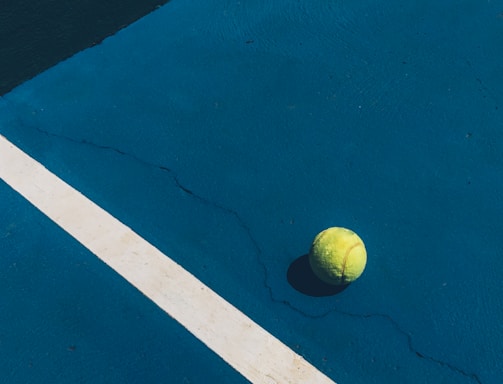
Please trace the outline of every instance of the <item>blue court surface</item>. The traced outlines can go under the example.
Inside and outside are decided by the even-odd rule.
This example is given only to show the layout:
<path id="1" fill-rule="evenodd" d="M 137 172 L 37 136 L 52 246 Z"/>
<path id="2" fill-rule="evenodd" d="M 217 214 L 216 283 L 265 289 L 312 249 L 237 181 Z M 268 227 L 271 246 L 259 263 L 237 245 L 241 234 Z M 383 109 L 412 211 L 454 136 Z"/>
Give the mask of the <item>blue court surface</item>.
<path id="1" fill-rule="evenodd" d="M 249 1 L 173 0 L 104 41 L 65 60 L 0 97 L 0 134 L 134 231 L 337 383 L 502 383 L 503 374 L 503 70 L 503 4 L 478 0 L 405 2 L 253 0 Z M 0 181 L 0 383 L 241 383 L 247 379 L 11 187 Z M 331 226 L 349 227 L 363 238 L 369 255 L 366 270 L 358 280 L 339 293 L 316 282 L 305 259 L 315 234 Z M 6 153 L 0 153 L 0 168 L 6 169 Z"/>

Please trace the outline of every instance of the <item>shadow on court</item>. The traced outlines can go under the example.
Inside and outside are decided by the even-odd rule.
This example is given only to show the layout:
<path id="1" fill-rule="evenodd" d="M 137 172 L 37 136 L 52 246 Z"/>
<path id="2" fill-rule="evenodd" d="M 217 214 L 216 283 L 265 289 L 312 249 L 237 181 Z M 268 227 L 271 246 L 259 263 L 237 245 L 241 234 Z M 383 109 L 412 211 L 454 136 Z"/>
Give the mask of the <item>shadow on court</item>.
<path id="1" fill-rule="evenodd" d="M 316 277 L 309 264 L 308 254 L 305 254 L 292 262 L 289 267 L 287 273 L 287 280 L 292 287 L 303 294 L 316 297 L 329 296 L 335 295 L 345 290 L 350 284 L 338 286 L 327 284 Z"/>

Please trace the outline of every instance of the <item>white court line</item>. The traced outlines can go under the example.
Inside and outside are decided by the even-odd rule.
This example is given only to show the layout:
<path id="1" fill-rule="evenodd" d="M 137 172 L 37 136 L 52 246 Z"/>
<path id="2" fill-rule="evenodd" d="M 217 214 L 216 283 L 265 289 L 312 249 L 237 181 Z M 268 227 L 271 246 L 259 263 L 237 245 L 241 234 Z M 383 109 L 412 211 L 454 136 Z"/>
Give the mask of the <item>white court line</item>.
<path id="1" fill-rule="evenodd" d="M 330 379 L 272 335 L 205 285 L 195 277 L 115 218 L 59 178 L 0 135 L 0 177 L 15 190 L 93 253 L 117 272 L 167 313 L 175 319 L 252 383 L 290 383 L 315 384 L 334 383 Z"/>

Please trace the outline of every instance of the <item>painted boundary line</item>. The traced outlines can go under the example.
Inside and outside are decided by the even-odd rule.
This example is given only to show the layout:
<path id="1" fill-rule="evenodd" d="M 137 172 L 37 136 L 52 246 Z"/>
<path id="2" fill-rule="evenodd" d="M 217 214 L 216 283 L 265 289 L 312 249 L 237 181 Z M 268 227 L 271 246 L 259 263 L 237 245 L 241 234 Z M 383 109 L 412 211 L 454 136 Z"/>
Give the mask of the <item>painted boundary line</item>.
<path id="1" fill-rule="evenodd" d="M 59 178 L 0 135 L 0 177 L 4 181 L 88 249 L 117 272 L 249 380 L 253 383 L 307 383 L 326 384 L 334 382 L 280 341 L 205 285 L 195 277 L 115 218 Z"/>

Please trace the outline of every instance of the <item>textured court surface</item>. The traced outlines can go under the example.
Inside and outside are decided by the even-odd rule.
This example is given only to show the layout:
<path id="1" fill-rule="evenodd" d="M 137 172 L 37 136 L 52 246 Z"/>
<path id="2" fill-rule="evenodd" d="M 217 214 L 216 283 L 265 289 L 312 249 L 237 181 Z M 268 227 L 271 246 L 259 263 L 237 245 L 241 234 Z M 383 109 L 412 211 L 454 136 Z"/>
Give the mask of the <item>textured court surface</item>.
<path id="1" fill-rule="evenodd" d="M 101 43 L 52 68 L 0 98 L 0 133 L 148 240 L 338 383 L 497 383 L 503 374 L 502 296 L 503 236 L 500 223 L 503 212 L 503 73 L 500 69 L 503 20 L 496 4 L 469 0 L 462 5 L 429 1 L 422 4 L 308 1 L 288 2 L 173 1 Z M 4 383 L 36 382 L 41 376 L 52 382 L 156 382 L 169 376 L 171 382 L 237 382 L 245 380 L 155 306 L 1 182 L 0 239 L 1 254 L 0 366 Z M 364 239 L 370 258 L 362 278 L 338 295 L 312 296 L 299 292 L 302 258 L 316 232 L 333 225 L 350 227 Z M 297 267 L 296 281 L 289 281 L 287 273 Z"/>

